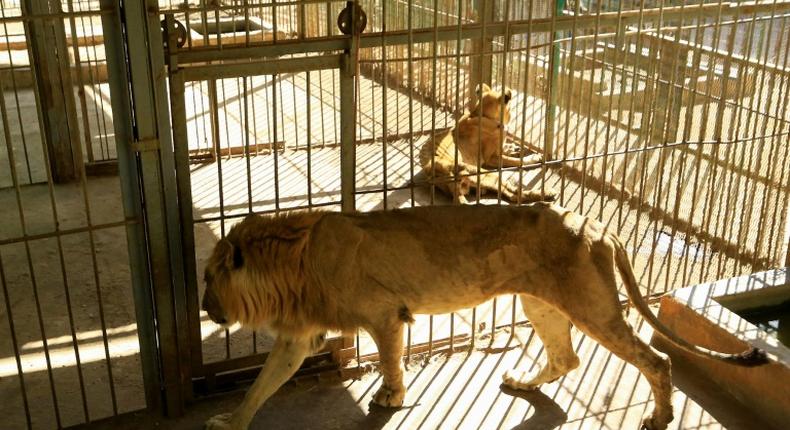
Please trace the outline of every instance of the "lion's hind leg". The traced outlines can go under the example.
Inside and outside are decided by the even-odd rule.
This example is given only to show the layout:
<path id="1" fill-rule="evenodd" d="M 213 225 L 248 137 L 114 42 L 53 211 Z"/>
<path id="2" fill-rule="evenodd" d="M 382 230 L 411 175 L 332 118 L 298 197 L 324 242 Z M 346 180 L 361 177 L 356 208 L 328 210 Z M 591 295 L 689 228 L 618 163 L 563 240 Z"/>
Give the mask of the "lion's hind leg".
<path id="1" fill-rule="evenodd" d="M 373 396 L 372 403 L 386 407 L 401 407 L 404 401 L 406 389 L 403 380 L 402 358 L 403 346 L 404 322 L 396 317 L 368 329 L 378 347 L 383 384 Z"/>
<path id="2" fill-rule="evenodd" d="M 503 376 L 504 385 L 514 389 L 525 390 L 535 390 L 545 383 L 553 382 L 579 366 L 579 360 L 572 346 L 570 333 L 571 323 L 559 310 L 543 301 L 533 297 L 521 294 L 520 299 L 525 313 L 529 319 L 535 332 L 539 336 L 545 347 L 547 359 L 547 363 L 537 372 L 515 369 L 506 372 Z"/>
<path id="3" fill-rule="evenodd" d="M 576 288 L 578 300 L 563 303 L 575 326 L 624 361 L 634 365 L 642 374 L 650 384 L 655 401 L 653 413 L 643 421 L 643 428 L 650 430 L 664 430 L 673 418 L 671 399 L 672 392 L 670 359 L 654 350 L 640 338 L 628 322 L 624 318 L 616 291 L 613 268 L 605 267 L 600 276 L 589 276 Z"/>

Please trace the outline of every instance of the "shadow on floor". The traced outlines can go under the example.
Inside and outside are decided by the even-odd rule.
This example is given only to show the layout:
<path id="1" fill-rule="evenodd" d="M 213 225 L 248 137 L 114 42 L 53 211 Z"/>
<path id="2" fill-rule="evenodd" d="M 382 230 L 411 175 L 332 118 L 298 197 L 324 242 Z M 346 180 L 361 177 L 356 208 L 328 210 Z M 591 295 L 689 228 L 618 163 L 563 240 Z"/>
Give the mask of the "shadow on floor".
<path id="1" fill-rule="evenodd" d="M 249 429 L 325 429 L 376 430 L 384 428 L 398 411 L 366 404 L 370 395 L 379 386 L 379 378 L 369 375 L 361 380 L 353 381 L 318 381 L 314 380 L 288 383 L 260 409 Z M 157 428 L 179 430 L 202 429 L 204 421 L 213 415 L 230 411 L 242 401 L 244 389 L 230 393 L 204 398 L 189 406 L 184 416 L 176 419 L 161 419 L 142 411 L 75 427 L 84 430 L 123 430 Z M 555 428 L 566 422 L 568 416 L 557 403 L 540 391 L 522 392 L 500 387 L 505 394 L 523 399 L 532 405 L 535 411 L 527 420 L 513 428 L 520 430 L 547 430 Z M 350 390 L 350 384 L 368 384 L 362 388 L 364 404 L 352 396 L 360 389 Z M 406 406 L 401 410 L 421 407 L 417 405 Z"/>

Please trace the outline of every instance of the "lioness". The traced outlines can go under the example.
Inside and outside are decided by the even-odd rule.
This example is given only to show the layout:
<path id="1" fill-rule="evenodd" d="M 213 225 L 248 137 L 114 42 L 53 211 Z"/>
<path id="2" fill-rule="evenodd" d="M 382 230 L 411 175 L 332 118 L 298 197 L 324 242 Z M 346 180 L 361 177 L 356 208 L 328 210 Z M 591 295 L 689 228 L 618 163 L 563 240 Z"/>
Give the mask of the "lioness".
<path id="1" fill-rule="evenodd" d="M 461 117 L 455 127 L 425 144 L 420 150 L 420 164 L 422 169 L 440 190 L 452 196 L 455 203 L 468 203 L 466 197 L 470 191 L 478 186 L 478 170 L 481 192 L 497 192 L 501 189 L 502 196 L 512 202 L 532 202 L 544 200 L 551 201 L 556 197 L 552 190 L 526 189 L 522 184 L 511 181 L 505 181 L 500 184 L 500 173 L 489 170 L 499 168 L 500 157 L 503 167 L 515 167 L 541 162 L 541 157 L 535 153 L 523 158 L 504 154 L 502 150 L 505 136 L 505 125 L 510 121 L 510 109 L 508 104 L 512 96 L 512 91 L 506 87 L 502 94 L 493 90 L 485 83 L 477 90 L 478 100 L 468 113 Z"/>
<path id="2" fill-rule="evenodd" d="M 523 308 L 547 351 L 547 364 L 534 374 L 523 370 L 508 371 L 503 377 L 505 386 L 531 391 L 568 373 L 580 364 L 571 342 L 571 324 L 626 361 L 636 366 L 649 381 L 655 400 L 654 412 L 643 421 L 645 429 L 664 429 L 672 419 L 670 361 L 641 340 L 624 319 L 618 298 L 615 270 L 619 272 L 632 303 L 657 332 L 693 353 L 742 365 L 756 365 L 766 361 L 765 355 L 756 350 L 737 355 L 708 351 L 685 342 L 660 323 L 643 300 L 621 241 L 598 222 L 547 202 L 525 206 L 439 206 L 354 214 L 326 212 L 297 213 L 278 217 L 251 216 L 232 228 L 227 237 L 217 243 L 205 272 L 206 288 L 202 306 L 215 323 L 273 327 L 279 336 L 259 376 L 235 412 L 213 417 L 206 423 L 209 429 L 244 429 L 267 398 L 292 376 L 306 357 L 319 346 L 327 330 L 351 331 L 361 326 L 371 334 L 379 350 L 383 383 L 373 397 L 373 403 L 387 407 L 401 407 L 405 394 L 401 364 L 404 324 L 415 314 L 439 314 L 472 307 L 498 295 L 519 294 Z"/>

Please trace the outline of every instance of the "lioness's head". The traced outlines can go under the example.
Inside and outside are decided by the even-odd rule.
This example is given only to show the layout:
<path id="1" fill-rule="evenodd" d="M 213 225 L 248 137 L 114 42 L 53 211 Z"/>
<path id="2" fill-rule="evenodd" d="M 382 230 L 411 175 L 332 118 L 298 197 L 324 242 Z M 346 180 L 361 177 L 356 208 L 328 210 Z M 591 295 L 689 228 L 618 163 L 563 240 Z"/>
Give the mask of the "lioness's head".
<path id="1" fill-rule="evenodd" d="M 493 90 L 486 84 L 482 84 L 476 88 L 477 101 L 470 109 L 472 116 L 480 115 L 494 120 L 503 124 L 509 123 L 510 119 L 510 112 L 509 103 L 512 97 L 512 90 L 506 87 L 501 93 Z"/>
<path id="2" fill-rule="evenodd" d="M 227 237 L 217 243 L 208 262 L 204 272 L 205 291 L 202 300 L 202 309 L 207 312 L 210 319 L 217 324 L 229 325 L 239 321 L 238 309 L 242 305 L 240 292 L 241 274 L 244 264 L 244 258 L 240 246 L 235 246 Z"/>

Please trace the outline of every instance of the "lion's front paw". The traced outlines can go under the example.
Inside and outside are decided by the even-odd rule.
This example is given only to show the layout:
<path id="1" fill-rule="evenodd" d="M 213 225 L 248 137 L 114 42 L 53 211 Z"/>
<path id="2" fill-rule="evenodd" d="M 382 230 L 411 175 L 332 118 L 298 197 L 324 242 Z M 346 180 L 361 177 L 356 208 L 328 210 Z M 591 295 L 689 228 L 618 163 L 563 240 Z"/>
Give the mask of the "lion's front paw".
<path id="1" fill-rule="evenodd" d="M 668 426 L 668 424 L 671 419 L 668 421 L 663 420 L 659 420 L 652 416 L 644 419 L 642 423 L 641 430 L 665 430 Z"/>
<path id="2" fill-rule="evenodd" d="M 512 369 L 507 371 L 503 375 L 503 384 L 508 387 L 517 390 L 530 391 L 537 390 L 541 384 L 538 380 L 538 373 L 529 372 Z"/>
<path id="3" fill-rule="evenodd" d="M 231 422 L 232 413 L 224 413 L 212 417 L 206 421 L 205 426 L 205 430 L 241 430 L 233 426 Z"/>
<path id="4" fill-rule="evenodd" d="M 397 389 L 382 385 L 377 392 L 373 395 L 372 403 L 380 406 L 394 408 L 400 408 L 403 404 L 405 393 L 405 387 L 401 387 Z"/>

